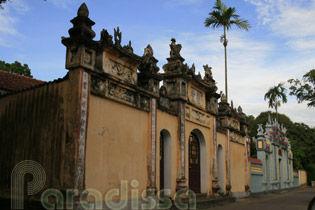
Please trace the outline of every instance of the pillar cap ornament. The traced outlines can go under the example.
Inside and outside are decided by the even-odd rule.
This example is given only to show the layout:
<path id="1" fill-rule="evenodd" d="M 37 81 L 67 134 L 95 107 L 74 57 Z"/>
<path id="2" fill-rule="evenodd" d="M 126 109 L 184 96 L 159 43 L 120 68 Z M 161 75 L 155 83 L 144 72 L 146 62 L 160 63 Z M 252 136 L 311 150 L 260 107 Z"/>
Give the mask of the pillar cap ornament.
<path id="1" fill-rule="evenodd" d="M 73 25 L 73 27 L 69 29 L 68 33 L 69 33 L 70 37 L 68 38 L 62 38 L 62 43 L 67 46 L 73 43 L 80 44 L 90 44 L 96 34 L 95 33 L 92 29 L 92 26 L 96 23 L 90 19 L 89 18 L 89 11 L 86 4 L 84 2 L 79 8 L 77 13 L 77 17 L 74 18 L 70 21 Z"/>

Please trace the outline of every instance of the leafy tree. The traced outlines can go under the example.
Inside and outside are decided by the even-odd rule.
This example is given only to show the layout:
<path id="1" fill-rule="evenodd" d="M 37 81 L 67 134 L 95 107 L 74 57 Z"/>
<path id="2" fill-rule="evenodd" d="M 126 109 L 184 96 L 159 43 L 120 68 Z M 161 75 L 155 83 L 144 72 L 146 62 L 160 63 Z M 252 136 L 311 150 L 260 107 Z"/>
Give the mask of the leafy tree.
<path id="1" fill-rule="evenodd" d="M 268 100 L 269 107 L 271 108 L 275 108 L 276 112 L 277 115 L 278 111 L 278 107 L 280 107 L 282 100 L 282 103 L 287 103 L 286 89 L 283 85 L 283 83 L 281 83 L 276 86 L 272 87 L 271 87 L 265 95 L 264 98 L 264 100 Z"/>
<path id="2" fill-rule="evenodd" d="M 221 42 L 223 42 L 223 44 L 225 52 L 225 94 L 228 101 L 228 96 L 227 77 L 227 54 L 226 49 L 228 41 L 226 37 L 226 31 L 230 29 L 234 25 L 241 29 L 245 29 L 247 32 L 250 27 L 248 20 L 239 19 L 239 15 L 236 14 L 236 10 L 233 6 L 228 8 L 225 4 L 220 1 L 222 0 L 216 0 L 216 2 L 214 6 L 213 7 L 213 11 L 209 13 L 209 17 L 205 19 L 204 23 L 206 27 L 218 28 L 223 27 L 224 31 L 224 33 L 221 37 Z"/>
<path id="3" fill-rule="evenodd" d="M 17 61 L 16 61 L 13 63 L 12 64 L 4 62 L 5 61 L 0 61 L 0 70 L 6 71 L 10 73 L 13 73 L 25 76 L 30 77 L 32 78 L 31 71 L 27 64 L 22 65 L 22 64 Z"/>
<path id="4" fill-rule="evenodd" d="M 305 74 L 301 80 L 297 79 L 291 79 L 287 81 L 291 84 L 290 88 L 290 95 L 295 95 L 298 101 L 298 103 L 301 103 L 305 101 L 309 102 L 307 104 L 308 107 L 315 107 L 315 69 L 313 69 L 311 70 Z"/>
<path id="5" fill-rule="evenodd" d="M 311 181 L 314 181 L 315 179 L 315 163 L 309 163 L 306 167 L 307 175 L 307 179 L 308 185 L 311 185 Z"/>
<path id="6" fill-rule="evenodd" d="M 257 126 L 255 123 L 255 117 L 252 115 L 248 115 L 250 116 L 246 116 L 246 121 L 248 124 L 248 129 L 250 136 L 256 136 L 251 133 L 255 130 L 254 126 L 258 127 Z M 254 158 L 257 158 L 257 153 L 256 146 L 255 142 L 251 140 L 250 143 L 250 156 Z M 257 130 L 257 128 L 256 129 Z"/>

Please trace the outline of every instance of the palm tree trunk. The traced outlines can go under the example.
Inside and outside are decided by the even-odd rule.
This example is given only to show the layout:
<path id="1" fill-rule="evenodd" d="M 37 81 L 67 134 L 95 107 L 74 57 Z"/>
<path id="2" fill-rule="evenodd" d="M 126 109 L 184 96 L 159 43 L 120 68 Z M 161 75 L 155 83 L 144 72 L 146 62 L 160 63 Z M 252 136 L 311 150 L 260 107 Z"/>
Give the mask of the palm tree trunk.
<path id="1" fill-rule="evenodd" d="M 228 101 L 228 92 L 227 77 L 227 52 L 226 47 L 227 47 L 226 32 L 226 26 L 224 26 L 224 42 L 225 58 L 225 92 L 227 103 Z"/>
<path id="2" fill-rule="evenodd" d="M 276 118 L 278 122 L 278 110 L 277 112 L 278 107 L 277 96 L 275 96 L 275 104 L 276 114 Z"/>

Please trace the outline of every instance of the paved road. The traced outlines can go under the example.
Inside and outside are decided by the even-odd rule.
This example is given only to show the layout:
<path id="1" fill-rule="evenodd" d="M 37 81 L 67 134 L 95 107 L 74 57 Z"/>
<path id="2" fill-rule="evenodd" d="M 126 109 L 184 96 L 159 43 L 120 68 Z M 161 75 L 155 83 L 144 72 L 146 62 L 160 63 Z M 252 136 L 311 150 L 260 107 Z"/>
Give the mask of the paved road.
<path id="1" fill-rule="evenodd" d="M 222 206 L 215 207 L 208 209 L 211 210 L 217 209 L 220 210 L 277 210 L 307 210 L 308 205 L 309 203 L 315 195 L 315 188 L 302 188 L 304 189 L 299 189 L 288 192 L 274 193 L 267 195 L 254 198 L 238 199 L 235 203 L 229 204 Z"/>

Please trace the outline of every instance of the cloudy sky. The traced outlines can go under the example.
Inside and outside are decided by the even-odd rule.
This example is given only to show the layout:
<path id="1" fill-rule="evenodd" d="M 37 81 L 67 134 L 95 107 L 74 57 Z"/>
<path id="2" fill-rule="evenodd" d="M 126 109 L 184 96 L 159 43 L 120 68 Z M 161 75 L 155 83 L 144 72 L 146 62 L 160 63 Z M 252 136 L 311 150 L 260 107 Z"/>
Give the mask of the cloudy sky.
<path id="1" fill-rule="evenodd" d="M 234 28 L 228 32 L 228 73 L 229 99 L 233 100 L 235 106 L 241 105 L 245 113 L 256 116 L 263 111 L 269 110 L 267 103 L 263 98 L 270 87 L 286 81 L 290 78 L 299 78 L 308 71 L 315 68 L 315 0 L 223 0 L 229 6 L 236 7 L 237 11 L 241 18 L 248 19 L 252 27 L 248 32 Z M 169 48 L 170 40 L 173 36 L 183 47 L 181 53 L 190 67 L 195 62 L 196 70 L 204 75 L 202 65 L 208 64 L 213 70 L 213 75 L 220 91 L 224 91 L 224 49 L 219 39 L 224 29 L 214 29 L 204 27 L 204 21 L 214 4 L 214 0 L 85 0 L 90 12 L 90 18 L 97 23 L 93 28 L 97 35 L 94 40 L 99 40 L 101 30 L 105 28 L 112 34 L 115 27 L 119 26 L 122 32 L 122 42 L 127 45 L 130 39 L 135 52 L 138 56 L 143 54 L 143 49 L 150 43 L 161 68 L 169 55 Z M 84 2 L 80 0 L 14 0 L 3 5 L 4 10 L 0 10 L 0 59 L 9 62 L 17 61 L 28 64 L 35 78 L 48 81 L 63 77 L 66 73 L 65 67 L 65 48 L 61 43 L 61 36 L 68 36 L 68 29 L 73 26 L 69 21 L 76 16 L 77 9 Z M 306 103 L 298 104 L 294 97 L 289 97 L 289 102 L 280 107 L 279 112 L 288 115 L 294 122 L 303 122 L 311 126 L 315 126 L 315 108 L 307 108 Z"/>

